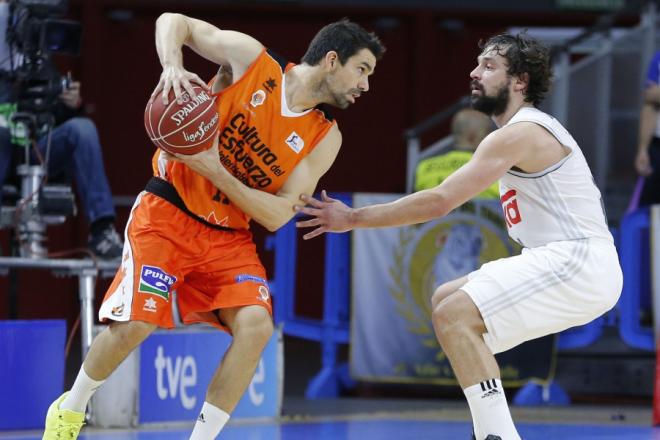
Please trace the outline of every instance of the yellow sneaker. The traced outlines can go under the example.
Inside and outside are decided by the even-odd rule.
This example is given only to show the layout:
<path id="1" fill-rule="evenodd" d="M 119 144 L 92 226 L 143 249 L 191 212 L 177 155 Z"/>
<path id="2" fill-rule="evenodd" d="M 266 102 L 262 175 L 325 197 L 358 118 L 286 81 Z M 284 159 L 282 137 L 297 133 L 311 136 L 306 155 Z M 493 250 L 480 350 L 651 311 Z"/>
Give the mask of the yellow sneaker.
<path id="1" fill-rule="evenodd" d="M 66 392 L 50 405 L 47 413 L 44 434 L 42 440 L 68 440 L 77 439 L 80 431 L 84 423 L 85 414 L 69 410 L 59 408 L 60 404 L 66 397 L 68 393 Z"/>

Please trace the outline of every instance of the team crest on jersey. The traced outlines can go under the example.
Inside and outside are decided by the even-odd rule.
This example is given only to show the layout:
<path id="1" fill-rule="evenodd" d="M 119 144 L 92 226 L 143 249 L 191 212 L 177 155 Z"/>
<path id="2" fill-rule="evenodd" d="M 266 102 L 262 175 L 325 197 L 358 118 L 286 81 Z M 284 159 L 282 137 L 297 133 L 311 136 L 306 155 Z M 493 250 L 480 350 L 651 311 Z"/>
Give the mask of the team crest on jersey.
<path id="1" fill-rule="evenodd" d="M 263 104 L 266 98 L 266 93 L 262 90 L 260 89 L 253 93 L 250 103 L 251 106 L 256 108 L 258 106 Z"/>
<path id="2" fill-rule="evenodd" d="M 292 150 L 298 154 L 304 147 L 305 142 L 304 141 L 294 130 L 288 137 L 285 142 Z"/>
<path id="3" fill-rule="evenodd" d="M 170 290 L 171 288 L 177 280 L 177 278 L 168 274 L 158 267 L 153 266 L 143 265 L 141 270 L 140 281 L 138 291 L 159 296 L 169 301 Z"/>

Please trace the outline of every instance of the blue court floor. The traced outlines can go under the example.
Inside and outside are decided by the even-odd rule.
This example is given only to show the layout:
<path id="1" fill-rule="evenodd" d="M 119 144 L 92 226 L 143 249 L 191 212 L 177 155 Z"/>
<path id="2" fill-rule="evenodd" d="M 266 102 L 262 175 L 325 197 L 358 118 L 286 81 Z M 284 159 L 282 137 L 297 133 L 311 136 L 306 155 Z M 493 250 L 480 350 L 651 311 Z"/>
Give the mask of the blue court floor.
<path id="1" fill-rule="evenodd" d="M 218 438 L 222 440 L 471 440 L 471 421 L 467 405 L 464 400 L 347 398 L 310 400 L 297 397 L 287 397 L 283 401 L 281 420 L 250 421 L 232 420 Z M 579 404 L 562 407 L 511 407 L 512 415 L 524 440 L 660 440 L 660 428 L 651 427 L 651 404 L 635 405 L 604 403 L 587 405 Z M 133 430 L 114 430 L 85 427 L 79 440 L 188 440 L 194 420 L 187 424 L 179 424 L 167 428 L 151 425 Z M 0 432 L 0 440 L 41 440 L 42 432 Z"/>
<path id="2" fill-rule="evenodd" d="M 466 422 L 415 420 L 400 420 L 387 418 L 363 420 L 315 420 L 275 423 L 233 424 L 227 427 L 219 438 L 223 440 L 380 440 L 384 439 L 409 440 L 470 440 L 471 426 Z M 525 440 L 549 440 L 553 439 L 570 440 L 582 439 L 587 440 L 660 440 L 660 428 L 637 426 L 592 425 L 588 424 L 583 425 L 548 423 L 518 423 L 518 429 Z M 158 429 L 133 431 L 121 430 L 89 430 L 78 438 L 82 440 L 187 440 L 191 430 L 178 428 L 167 430 Z M 0 434 L 0 439 L 31 440 L 41 440 L 41 435 L 37 432 L 29 433 L 8 433 Z"/>

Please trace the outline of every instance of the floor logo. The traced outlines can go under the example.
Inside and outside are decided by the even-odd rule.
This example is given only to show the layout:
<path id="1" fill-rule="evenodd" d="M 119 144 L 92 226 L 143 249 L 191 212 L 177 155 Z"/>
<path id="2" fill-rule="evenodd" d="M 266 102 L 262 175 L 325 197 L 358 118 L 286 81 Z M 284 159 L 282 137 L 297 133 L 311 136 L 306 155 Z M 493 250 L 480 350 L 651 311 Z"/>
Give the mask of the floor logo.
<path id="1" fill-rule="evenodd" d="M 138 291 L 143 293 L 147 293 L 157 295 L 168 301 L 171 288 L 177 280 L 177 278 L 168 274 L 160 268 L 153 266 L 143 265 L 141 271 L 139 288 Z"/>

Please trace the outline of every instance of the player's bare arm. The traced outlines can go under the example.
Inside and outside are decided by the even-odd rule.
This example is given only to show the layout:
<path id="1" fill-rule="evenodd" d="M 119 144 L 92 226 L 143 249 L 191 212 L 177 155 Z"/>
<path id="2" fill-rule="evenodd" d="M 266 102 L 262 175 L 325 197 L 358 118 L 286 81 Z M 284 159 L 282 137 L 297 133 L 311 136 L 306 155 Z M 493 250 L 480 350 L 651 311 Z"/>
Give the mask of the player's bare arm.
<path id="1" fill-rule="evenodd" d="M 652 174 L 653 170 L 650 159 L 649 152 L 649 148 L 655 129 L 657 113 L 656 106 L 646 101 L 643 105 L 640 112 L 639 130 L 637 154 L 635 158 L 635 167 L 639 175 L 646 177 Z"/>
<path id="2" fill-rule="evenodd" d="M 654 106 L 660 105 L 660 85 L 654 84 L 647 88 L 644 93 L 644 101 Z"/>
<path id="3" fill-rule="evenodd" d="M 301 212 L 314 218 L 297 222 L 297 227 L 317 227 L 312 231 L 306 234 L 305 239 L 313 238 L 325 232 L 344 232 L 355 228 L 390 227 L 421 223 L 446 215 L 454 209 L 477 195 L 496 181 L 510 169 L 515 166 L 527 172 L 533 172 L 544 169 L 561 159 L 566 153 L 557 143 L 550 153 L 540 153 L 546 143 L 551 141 L 552 136 L 539 126 L 531 123 L 520 123 L 497 130 L 484 139 L 470 161 L 454 173 L 437 187 L 412 194 L 392 202 L 353 209 L 336 200 L 324 197 L 320 201 L 306 195 L 300 197 L 308 206 L 295 208 Z"/>
<path id="4" fill-rule="evenodd" d="M 160 80 L 152 95 L 152 99 L 161 92 L 163 101 L 166 105 L 169 92 L 172 88 L 178 100 L 183 90 L 194 96 L 191 83 L 197 83 L 206 89 L 206 84 L 195 74 L 184 69 L 183 64 L 182 46 L 186 45 L 201 56 L 217 64 L 230 66 L 233 73 L 233 78 L 239 78 L 263 50 L 263 46 L 255 39 L 248 35 L 236 31 L 222 30 L 208 23 L 181 14 L 169 13 L 164 13 L 156 20 L 156 46 L 163 70 Z"/>
<path id="5" fill-rule="evenodd" d="M 190 156 L 180 155 L 168 157 L 181 161 L 196 172 L 209 180 L 246 214 L 270 231 L 275 231 L 288 222 L 295 215 L 294 207 L 299 201 L 299 194 L 304 193 L 313 193 L 319 180 L 328 170 L 337 156 L 342 140 L 340 131 L 335 125 L 309 155 L 304 158 L 294 169 L 285 183 L 277 194 L 272 194 L 249 187 L 237 179 L 221 165 L 218 159 L 218 151 L 217 140 L 212 149 Z"/>

